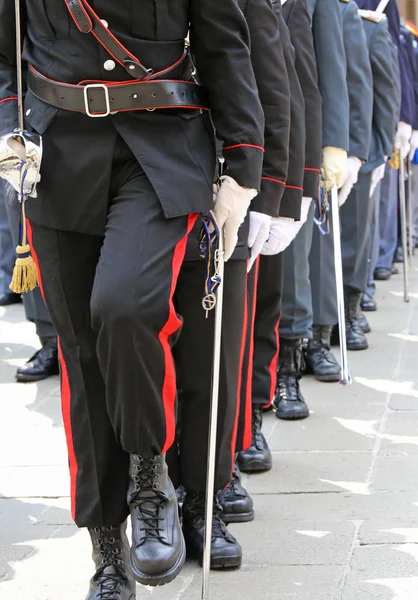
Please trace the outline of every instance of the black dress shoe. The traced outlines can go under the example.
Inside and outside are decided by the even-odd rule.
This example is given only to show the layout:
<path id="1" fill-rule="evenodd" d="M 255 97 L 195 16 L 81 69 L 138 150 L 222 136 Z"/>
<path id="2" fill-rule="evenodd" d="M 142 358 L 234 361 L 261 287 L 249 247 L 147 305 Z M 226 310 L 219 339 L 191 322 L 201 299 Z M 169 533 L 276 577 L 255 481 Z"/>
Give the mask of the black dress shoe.
<path id="1" fill-rule="evenodd" d="M 394 264 L 392 264 L 391 270 L 391 274 L 394 275 L 400 274 L 399 273 L 399 268 Z"/>
<path id="2" fill-rule="evenodd" d="M 363 330 L 361 327 L 359 322 L 360 310 L 361 292 L 348 287 L 344 286 L 345 318 L 346 337 L 347 349 L 352 350 L 364 350 L 368 348 L 368 342 Z"/>
<path id="3" fill-rule="evenodd" d="M 151 458 L 143 457 L 139 455 L 131 455 L 129 473 L 128 503 L 130 509 L 132 524 L 132 545 L 130 555 L 131 567 L 136 581 L 144 585 L 157 586 L 166 584 L 173 580 L 181 570 L 185 560 L 185 545 L 180 523 L 176 492 L 169 478 L 164 455 Z"/>
<path id="4" fill-rule="evenodd" d="M 391 269 L 390 269 L 383 267 L 377 267 L 374 272 L 374 279 L 377 280 L 388 280 L 391 276 Z"/>
<path id="5" fill-rule="evenodd" d="M 401 263 L 405 262 L 404 261 L 404 255 L 403 248 L 400 246 L 398 246 L 395 253 L 394 258 L 394 262 Z"/>
<path id="6" fill-rule="evenodd" d="M 313 325 L 313 339 L 309 340 L 307 348 L 304 355 L 306 368 L 306 373 L 313 373 L 318 381 L 329 382 L 339 382 L 341 367 L 333 355 L 330 350 L 330 339 L 332 327 L 330 326 Z"/>
<path id="7" fill-rule="evenodd" d="M 248 522 L 254 520 L 254 514 L 253 501 L 246 489 L 241 484 L 240 472 L 236 464 L 234 468 L 231 480 L 227 487 L 218 493 L 218 499 L 223 512 L 219 516 L 225 524 L 241 522 Z"/>
<path id="8" fill-rule="evenodd" d="M 364 292 L 361 299 L 361 303 L 360 306 L 362 310 L 367 312 L 370 311 L 376 311 L 377 309 L 377 304 L 373 296 L 369 294 L 366 292 Z"/>
<path id="9" fill-rule="evenodd" d="M 93 547 L 93 558 L 96 568 L 96 572 L 90 582 L 90 588 L 86 600 L 136 600 L 135 582 L 129 567 L 129 543 L 126 534 L 126 524 L 119 526 L 109 526 L 89 528 L 90 535 Z"/>
<path id="10" fill-rule="evenodd" d="M 237 463 L 240 469 L 245 472 L 258 472 L 267 471 L 272 468 L 272 456 L 266 440 L 261 430 L 262 426 L 263 411 L 261 405 L 253 405 L 252 412 L 252 437 L 251 446 L 247 449 L 239 452 L 237 458 Z"/>
<path id="11" fill-rule="evenodd" d="M 50 376 L 57 375 L 59 374 L 59 367 L 57 341 L 55 337 L 45 338 L 42 348 L 33 355 L 26 364 L 18 368 L 16 374 L 16 380 L 19 382 L 31 382 L 43 380 Z"/>
<path id="12" fill-rule="evenodd" d="M 359 320 L 358 318 L 359 324 L 364 333 L 369 333 L 371 332 L 371 328 L 365 315 L 360 310 L 359 315 Z"/>
<path id="13" fill-rule="evenodd" d="M 301 377 L 302 351 L 302 340 L 294 340 L 281 338 L 280 343 L 278 378 L 278 384 L 275 397 L 273 403 L 273 408 L 277 418 L 285 420 L 297 420 L 309 417 L 309 409 L 300 391 L 299 385 L 299 381 Z"/>
<path id="14" fill-rule="evenodd" d="M 210 567 L 211 569 L 234 568 L 240 568 L 242 561 L 242 549 L 240 545 L 234 537 L 228 530 L 225 524 L 220 517 L 221 509 L 216 496 L 214 500 Z M 197 558 L 199 565 L 202 566 L 203 560 L 205 516 L 205 494 L 201 493 L 187 493 L 183 509 L 183 530 L 186 542 L 187 552 L 188 557 L 193 558 Z"/>
<path id="15" fill-rule="evenodd" d="M 18 294 L 11 292 L 7 292 L 5 293 L 0 295 L 0 306 L 6 306 L 19 303 L 22 303 L 22 298 L 20 294 Z"/>

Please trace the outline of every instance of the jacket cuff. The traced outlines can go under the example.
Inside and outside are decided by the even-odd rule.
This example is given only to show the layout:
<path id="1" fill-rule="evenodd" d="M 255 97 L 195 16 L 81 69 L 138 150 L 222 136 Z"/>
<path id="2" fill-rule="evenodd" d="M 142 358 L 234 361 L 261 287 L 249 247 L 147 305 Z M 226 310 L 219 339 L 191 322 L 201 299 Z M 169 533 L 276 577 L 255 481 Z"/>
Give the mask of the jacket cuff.
<path id="1" fill-rule="evenodd" d="M 258 212 L 263 213 L 272 217 L 278 217 L 280 213 L 280 208 L 281 200 L 285 190 L 285 182 L 277 179 L 262 176 L 260 193 L 251 201 L 251 210 Z"/>
<path id="2" fill-rule="evenodd" d="M 248 187 L 260 191 L 260 185 L 262 170 L 264 151 L 264 147 L 250 144 L 235 144 L 237 145 L 223 147 L 223 151 L 225 160 L 225 169 L 224 174 L 231 177 L 242 187 Z"/>
<path id="3" fill-rule="evenodd" d="M 9 97 L 4 99 L 0 100 L 0 135 L 11 133 L 18 125 L 18 110 L 17 97 Z"/>
<path id="4" fill-rule="evenodd" d="M 281 217 L 293 218 L 296 221 L 300 221 L 301 213 L 301 206 L 304 189 L 296 186 L 286 186 L 283 195 L 280 206 L 279 215 Z"/>
<path id="5" fill-rule="evenodd" d="M 311 198 L 316 198 L 318 195 L 319 180 L 320 174 L 320 169 L 306 167 L 304 170 L 303 191 L 303 196 Z"/>

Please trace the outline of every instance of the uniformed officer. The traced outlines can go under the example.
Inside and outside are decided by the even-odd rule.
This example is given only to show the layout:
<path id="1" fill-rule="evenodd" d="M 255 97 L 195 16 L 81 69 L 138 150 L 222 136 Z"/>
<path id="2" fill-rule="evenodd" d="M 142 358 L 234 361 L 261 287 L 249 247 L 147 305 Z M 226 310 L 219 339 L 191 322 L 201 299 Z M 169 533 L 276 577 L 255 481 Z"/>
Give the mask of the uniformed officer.
<path id="1" fill-rule="evenodd" d="M 366 161 L 369 155 L 371 136 L 373 104 L 373 80 L 366 38 L 356 3 L 352 0 L 339 0 L 343 27 L 343 37 L 347 67 L 347 81 L 350 113 L 349 118 L 349 156 L 344 181 L 339 193 L 339 205 L 344 205 L 352 187 L 356 183 L 361 165 Z M 314 227 L 312 245 L 309 257 L 313 313 L 313 339 L 309 340 L 305 355 L 305 359 L 308 370 L 314 373 L 319 381 L 340 381 L 340 367 L 330 350 L 332 326 L 338 321 L 338 312 L 336 291 L 332 229 L 328 235 L 323 235 L 318 227 Z M 350 230 L 349 234 L 353 236 L 352 243 L 355 244 L 356 231 Z M 352 206 L 354 202 L 347 207 L 348 211 L 356 210 Z M 343 238 L 348 237 L 343 231 Z"/>
<path id="2" fill-rule="evenodd" d="M 199 213 L 213 207 L 212 186 L 216 158 L 212 130 L 205 108 L 209 107 L 226 160 L 225 178 L 217 195 L 215 211 L 221 225 L 225 223 L 225 254 L 228 259 L 236 245 L 237 231 L 261 182 L 264 121 L 251 64 L 245 19 L 233 0 L 220 3 L 191 0 L 178 4 L 95 1 L 93 10 L 86 0 L 22 2 L 25 57 L 29 65 L 25 111 L 27 124 L 43 135 L 44 158 L 37 200 L 26 204 L 31 224 L 29 235 L 39 265 L 43 291 L 60 339 L 63 414 L 70 460 L 72 513 L 77 525 L 90 528 L 96 572 L 91 581 L 88 600 L 112 596 L 122 600 L 133 600 L 135 592 L 130 566 L 137 581 L 151 585 L 164 585 L 180 573 L 186 553 L 179 521 L 176 494 L 167 473 L 165 453 L 174 440 L 176 383 L 171 348 L 182 324 L 174 309 L 173 298 L 189 235 Z M 0 0 L 0 134 L 11 132 L 17 123 L 14 18 L 13 3 Z M 209 104 L 193 79 L 197 74 L 183 41 L 189 32 L 191 49 Z M 132 520 L 132 543 L 129 555 L 124 523 L 130 511 Z"/>
<path id="3" fill-rule="evenodd" d="M 238 245 L 225 267 L 225 274 L 222 354 L 218 418 L 217 455 L 215 477 L 215 490 L 223 490 L 229 482 L 235 457 L 235 442 L 237 431 L 238 402 L 247 322 L 247 299 L 245 294 L 247 279 L 247 263 L 255 260 L 269 234 L 271 219 L 279 217 L 283 209 L 289 151 L 290 105 L 289 86 L 277 18 L 268 0 L 237 0 L 249 27 L 251 44 L 251 58 L 265 120 L 265 143 L 260 193 L 252 202 L 249 217 L 241 228 Z M 170 469 L 177 473 L 175 482 L 187 491 L 183 507 L 183 525 L 188 551 L 202 560 L 209 414 L 209 393 L 211 380 L 213 328 L 212 312 L 207 319 L 201 305 L 202 283 L 205 279 L 206 264 L 197 257 L 196 230 L 190 235 L 185 261 L 181 270 L 174 300 L 176 309 L 183 317 L 182 333 L 174 349 L 177 374 L 180 417 L 175 457 L 170 456 Z M 211 568 L 236 567 L 241 565 L 242 549 L 224 525 L 221 516 L 229 522 L 230 492 L 237 489 L 235 484 L 221 494 L 222 508 L 214 499 Z M 240 508 L 240 518 L 247 519 L 253 515 L 252 506 L 243 506 L 244 502 L 252 503 L 248 495 L 243 495 Z M 250 233 L 251 258 L 247 247 Z M 234 484 L 240 478 L 235 469 Z M 294 226 L 294 219 L 285 225 Z"/>
<path id="4" fill-rule="evenodd" d="M 345 169 L 349 144 L 348 122 L 349 104 L 346 77 L 346 63 L 343 43 L 341 14 L 338 3 L 331 0 L 309 0 L 307 4 L 311 20 L 318 74 L 319 89 L 322 97 L 322 145 L 323 149 L 322 166 L 323 183 L 328 190 L 335 185 L 341 186 Z M 284 263 L 284 284 L 282 315 L 279 328 L 280 346 L 277 392 L 274 403 L 276 417 L 284 419 L 296 419 L 305 418 L 310 414 L 299 387 L 301 371 L 302 339 L 311 338 L 312 306 L 308 257 L 311 245 L 313 226 L 313 207 L 312 205 L 307 221 L 294 241 L 285 252 Z"/>

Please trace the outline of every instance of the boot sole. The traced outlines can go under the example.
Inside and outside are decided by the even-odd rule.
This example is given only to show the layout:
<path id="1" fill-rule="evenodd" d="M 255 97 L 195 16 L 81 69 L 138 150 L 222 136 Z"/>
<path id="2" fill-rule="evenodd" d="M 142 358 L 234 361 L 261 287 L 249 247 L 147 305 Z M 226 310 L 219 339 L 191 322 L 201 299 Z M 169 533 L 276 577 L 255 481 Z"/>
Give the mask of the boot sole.
<path id="1" fill-rule="evenodd" d="M 341 375 L 333 373 L 335 374 L 323 375 L 318 375 L 314 374 L 316 379 L 317 380 L 321 382 L 339 382 L 340 378 L 340 376 Z"/>
<path id="2" fill-rule="evenodd" d="M 242 523 L 254 521 L 255 515 L 254 509 L 249 512 L 245 513 L 237 513 L 226 515 L 225 513 L 221 513 L 220 518 L 221 516 L 222 521 L 227 525 L 231 523 Z"/>
<path id="3" fill-rule="evenodd" d="M 16 374 L 15 378 L 17 382 L 24 383 L 28 383 L 37 381 L 41 381 L 48 378 L 49 377 L 59 375 L 59 370 L 58 372 L 48 373 L 48 374 L 29 376 L 31 375 L 22 375 Z"/>
<path id="4" fill-rule="evenodd" d="M 266 472 L 272 469 L 272 462 L 267 465 L 265 463 L 258 461 L 253 461 L 246 463 L 242 464 L 238 459 L 237 463 L 239 468 L 243 472 L 247 473 L 256 472 Z"/>
<path id="5" fill-rule="evenodd" d="M 131 555 L 130 558 L 130 563 L 135 580 L 139 583 L 143 585 L 153 586 L 154 587 L 166 585 L 175 579 L 181 571 L 186 559 L 186 548 L 184 538 L 182 538 L 182 547 L 180 555 L 173 567 L 167 571 L 156 575 L 148 575 L 139 571 L 133 563 Z"/>
<path id="6" fill-rule="evenodd" d="M 242 554 L 238 554 L 233 556 L 230 555 L 222 557 L 223 556 L 219 556 L 215 558 L 211 557 L 210 566 L 210 570 L 225 569 L 235 569 L 241 567 L 242 561 Z M 189 543 L 187 547 L 187 554 L 188 558 L 193 559 L 197 559 L 199 567 L 203 567 L 203 552 L 199 549 L 195 547 L 193 543 Z"/>
<path id="7" fill-rule="evenodd" d="M 347 345 L 347 349 L 351 351 L 358 351 L 365 350 L 369 348 L 368 344 L 363 344 L 359 345 Z"/>
<path id="8" fill-rule="evenodd" d="M 280 414 L 276 411 L 275 416 L 279 419 L 284 420 L 288 420 L 292 421 L 297 420 L 302 420 L 309 417 L 309 412 L 305 413 L 293 413 L 289 412 L 289 413 Z"/>

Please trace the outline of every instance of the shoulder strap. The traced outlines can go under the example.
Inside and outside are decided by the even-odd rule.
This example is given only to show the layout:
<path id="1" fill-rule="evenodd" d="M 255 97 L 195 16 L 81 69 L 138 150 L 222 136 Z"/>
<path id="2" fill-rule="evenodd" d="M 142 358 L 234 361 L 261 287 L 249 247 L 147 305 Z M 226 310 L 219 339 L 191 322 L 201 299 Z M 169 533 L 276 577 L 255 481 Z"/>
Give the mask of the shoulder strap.
<path id="1" fill-rule="evenodd" d="M 106 23 L 101 20 L 91 7 L 86 0 L 65 0 L 66 5 L 69 12 L 79 31 L 85 34 L 92 33 L 97 40 L 105 49 L 127 72 L 131 77 L 137 80 L 141 80 L 152 75 L 153 71 L 147 68 L 132 54 L 119 41 L 108 29 Z"/>

